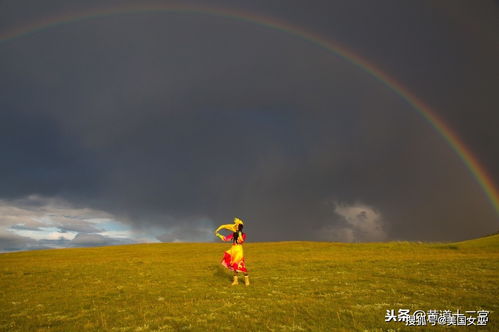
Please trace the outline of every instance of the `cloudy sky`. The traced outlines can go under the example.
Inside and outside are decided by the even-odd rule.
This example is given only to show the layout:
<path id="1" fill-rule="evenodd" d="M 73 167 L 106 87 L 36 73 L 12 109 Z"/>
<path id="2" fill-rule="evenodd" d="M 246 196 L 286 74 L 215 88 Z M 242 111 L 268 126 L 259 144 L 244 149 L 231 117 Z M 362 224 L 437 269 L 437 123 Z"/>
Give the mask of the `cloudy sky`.
<path id="1" fill-rule="evenodd" d="M 0 40 L 0 251 L 149 242 L 214 241 L 213 229 L 237 216 L 244 219 L 249 241 L 317 240 L 350 242 L 403 240 L 444 241 L 462 240 L 499 231 L 498 215 L 480 185 L 442 136 L 406 101 L 364 69 L 292 33 L 237 18 L 198 12 L 137 12 L 95 16 L 31 31 L 27 27 L 51 17 L 68 17 L 105 8 L 124 8 L 126 1 L 17 1 L 0 1 L 0 35 L 10 37 Z M 201 2 L 206 6 L 278 20 L 338 42 L 396 80 L 433 109 L 472 152 L 497 187 L 499 180 L 499 93 L 499 50 L 497 46 L 499 5 L 492 1 L 279 1 L 230 1 Z M 184 5 L 200 8 L 196 1 L 182 1 Z M 15 31 L 29 31 L 17 36 Z"/>

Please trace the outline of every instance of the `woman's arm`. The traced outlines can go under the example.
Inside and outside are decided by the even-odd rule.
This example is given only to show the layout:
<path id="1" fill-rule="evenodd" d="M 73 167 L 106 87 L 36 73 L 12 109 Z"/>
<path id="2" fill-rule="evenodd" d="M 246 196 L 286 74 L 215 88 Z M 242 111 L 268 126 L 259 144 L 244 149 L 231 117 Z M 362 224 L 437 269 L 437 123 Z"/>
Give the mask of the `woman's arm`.
<path id="1" fill-rule="evenodd" d="M 233 236 L 233 234 L 229 234 L 228 236 L 224 236 L 218 233 L 217 232 L 217 237 L 218 237 L 223 241 L 227 242 L 232 240 Z"/>

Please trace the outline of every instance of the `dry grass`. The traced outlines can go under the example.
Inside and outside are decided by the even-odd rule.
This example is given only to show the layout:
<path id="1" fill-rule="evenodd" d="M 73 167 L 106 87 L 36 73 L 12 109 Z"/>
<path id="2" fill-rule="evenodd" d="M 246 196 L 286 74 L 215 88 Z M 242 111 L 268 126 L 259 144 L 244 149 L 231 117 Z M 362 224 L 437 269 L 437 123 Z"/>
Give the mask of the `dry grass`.
<path id="1" fill-rule="evenodd" d="M 491 311 L 488 326 L 473 329 L 479 331 L 499 331 L 499 277 L 499 234 L 485 239 L 449 244 L 397 242 L 360 244 L 312 242 L 245 243 L 245 254 L 252 284 L 230 287 L 231 275 L 218 264 L 227 243 L 181 243 L 147 244 L 77 249 L 44 250 L 4 254 L 0 254 L 0 331 L 76 331 L 93 330 L 116 331 L 217 331 L 227 330 L 282 331 L 419 330 L 399 322 L 384 323 L 386 309 L 445 309 L 461 311 L 483 309 Z M 463 332 L 467 327 L 454 327 Z M 435 330 L 450 330 L 436 326 Z"/>

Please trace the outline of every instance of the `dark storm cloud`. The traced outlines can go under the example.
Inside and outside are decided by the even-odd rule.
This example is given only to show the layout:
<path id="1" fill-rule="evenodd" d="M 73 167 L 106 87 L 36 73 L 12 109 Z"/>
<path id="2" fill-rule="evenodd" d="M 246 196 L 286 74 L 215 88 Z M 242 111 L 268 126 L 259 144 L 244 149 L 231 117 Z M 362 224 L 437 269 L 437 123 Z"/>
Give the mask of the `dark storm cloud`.
<path id="1" fill-rule="evenodd" d="M 162 242 L 205 242 L 213 240 L 213 227 L 209 227 L 201 225 L 194 225 L 184 224 L 177 226 L 173 227 L 167 232 L 156 237 Z"/>
<path id="2" fill-rule="evenodd" d="M 355 233 L 360 240 L 395 239 L 450 240 L 482 235 L 497 229 L 497 216 L 459 159 L 437 133 L 406 103 L 364 71 L 312 44 L 294 36 L 246 22 L 198 14 L 136 14 L 93 19 L 55 27 L 0 44 L 0 87 L 2 91 L 0 121 L 1 182 L 0 198 L 21 198 L 33 194 L 63 198 L 75 205 L 106 211 L 140 228 L 162 225 L 167 231 L 157 237 L 162 241 L 204 241 L 209 228 L 241 216 L 252 241 L 340 239 L 334 230 L 347 237 Z M 355 27 L 340 19 L 341 26 L 320 24 L 330 16 L 316 12 L 317 23 L 290 5 L 288 18 L 321 29 L 324 35 L 333 34 L 345 43 L 352 39 L 352 49 L 366 47 L 376 58 L 381 51 L 375 46 L 390 43 L 394 67 L 404 74 L 413 73 L 403 65 L 415 59 L 402 57 L 390 29 L 399 29 L 394 22 L 369 27 L 369 33 L 380 41 L 363 42 L 354 29 L 368 29 L 359 23 L 364 12 L 343 7 L 343 14 L 354 15 Z M 59 229 L 79 232 L 72 245 L 112 244 L 88 223 L 60 224 Z M 419 48 L 425 53 L 424 36 L 433 33 L 419 24 L 406 7 L 390 7 L 412 32 L 420 30 Z M 454 95 L 452 85 L 430 100 L 437 105 L 458 103 L 472 96 Z M 469 71 L 468 58 L 453 57 L 452 64 L 456 70 Z M 481 120 L 472 123 L 493 135 L 484 112 Z M 469 90 L 476 96 L 494 101 L 490 91 Z M 431 57 L 418 65 L 436 69 Z M 435 20 L 429 30 L 446 27 Z M 461 108 L 454 118 L 469 118 Z M 380 6 L 378 15 L 383 16 L 387 8 Z M 259 10 L 271 13 L 273 9 L 262 6 Z M 493 159 L 484 148 L 485 160 Z M 441 58 L 446 46 L 439 48 Z"/>

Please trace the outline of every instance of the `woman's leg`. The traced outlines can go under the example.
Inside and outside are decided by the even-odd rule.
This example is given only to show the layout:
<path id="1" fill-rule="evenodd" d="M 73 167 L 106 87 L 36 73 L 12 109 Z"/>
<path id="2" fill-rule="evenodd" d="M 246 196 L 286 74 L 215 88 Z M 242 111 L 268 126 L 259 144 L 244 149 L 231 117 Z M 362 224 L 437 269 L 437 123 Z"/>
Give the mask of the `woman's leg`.
<path id="1" fill-rule="evenodd" d="M 249 276 L 247 272 L 244 272 L 245 285 L 248 286 L 249 286 L 250 282 L 249 284 Z"/>
<path id="2" fill-rule="evenodd" d="M 233 282 L 232 285 L 237 285 L 238 283 L 238 278 L 237 271 L 234 270 L 233 278 Z"/>

